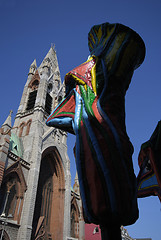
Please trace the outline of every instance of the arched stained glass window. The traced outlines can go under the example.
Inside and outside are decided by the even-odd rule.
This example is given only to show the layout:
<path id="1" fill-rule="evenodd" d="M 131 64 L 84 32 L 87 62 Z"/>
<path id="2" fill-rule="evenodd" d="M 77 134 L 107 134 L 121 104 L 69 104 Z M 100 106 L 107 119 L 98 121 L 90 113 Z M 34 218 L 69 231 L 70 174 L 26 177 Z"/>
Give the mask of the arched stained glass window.
<path id="1" fill-rule="evenodd" d="M 0 196 L 1 194 L 0 204 L 1 202 L 0 209 L 1 213 L 5 214 L 5 216 L 11 218 L 9 219 L 14 219 L 15 217 L 15 211 L 17 203 L 17 199 L 18 185 L 18 179 L 13 175 L 8 178 L 8 179 L 2 186 Z"/>
<path id="2" fill-rule="evenodd" d="M 79 238 L 79 213 L 78 206 L 75 200 L 73 198 L 72 202 L 73 202 L 71 205 L 71 237 L 75 238 Z"/>
<path id="3" fill-rule="evenodd" d="M 32 233 L 31 240 L 40 239 L 63 239 L 63 230 L 64 208 L 64 176 L 63 167 L 61 161 L 60 156 L 56 148 L 50 147 L 43 152 L 43 156 L 41 162 L 37 192 L 32 228 Z M 43 230 L 43 236 L 41 235 Z"/>
<path id="4" fill-rule="evenodd" d="M 50 213 L 51 198 L 52 196 L 52 179 L 51 177 L 48 179 L 47 180 L 43 187 L 42 194 L 42 201 L 41 216 L 45 216 L 45 223 L 47 224 L 49 223 Z"/>
<path id="5" fill-rule="evenodd" d="M 51 167 L 50 162 L 47 157 L 46 159 L 42 159 L 39 178 L 37 195 L 36 200 L 35 212 L 34 213 L 33 226 L 32 239 L 34 239 L 38 222 L 40 218 L 40 217 L 44 217 L 44 225 L 45 229 L 50 230 L 50 219 L 51 205 L 52 199 L 53 185 L 52 180 L 53 182 L 53 170 Z"/>

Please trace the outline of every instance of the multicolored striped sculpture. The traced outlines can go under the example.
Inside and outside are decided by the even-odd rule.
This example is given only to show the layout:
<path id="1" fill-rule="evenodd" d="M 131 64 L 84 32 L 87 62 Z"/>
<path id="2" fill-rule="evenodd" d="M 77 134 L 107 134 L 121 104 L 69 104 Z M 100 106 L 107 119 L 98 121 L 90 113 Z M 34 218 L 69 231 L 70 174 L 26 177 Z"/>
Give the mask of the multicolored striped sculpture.
<path id="1" fill-rule="evenodd" d="M 158 196 L 161 202 L 161 121 L 159 121 L 155 130 L 151 137 L 148 141 L 143 144 L 142 144 L 138 159 L 139 164 L 140 168 L 140 171 L 137 178 L 138 184 L 138 197 L 146 197 L 151 195 Z"/>
<path id="2" fill-rule="evenodd" d="M 104 24 L 93 26 L 88 36 L 88 43 L 90 52 L 90 56 L 86 62 L 75 68 L 65 76 L 66 96 L 49 117 L 46 122 L 48 126 L 56 127 L 76 135 L 75 155 L 81 194 L 86 222 L 91 222 L 96 224 L 105 225 L 116 223 L 119 225 L 128 225 L 134 223 L 138 217 L 137 198 L 136 178 L 134 174 L 132 162 L 133 147 L 126 133 L 125 120 L 125 95 L 131 80 L 134 70 L 143 62 L 145 54 L 145 47 L 143 42 L 139 35 L 131 29 L 121 24 L 114 24 L 104 23 Z"/>

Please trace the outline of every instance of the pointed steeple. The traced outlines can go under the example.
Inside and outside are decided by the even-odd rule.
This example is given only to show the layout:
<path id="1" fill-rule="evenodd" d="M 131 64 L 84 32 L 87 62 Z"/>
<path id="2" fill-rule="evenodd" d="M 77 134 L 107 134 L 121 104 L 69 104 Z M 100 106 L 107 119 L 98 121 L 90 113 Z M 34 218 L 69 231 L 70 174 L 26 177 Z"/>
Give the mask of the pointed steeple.
<path id="1" fill-rule="evenodd" d="M 76 172 L 75 180 L 74 184 L 73 189 L 75 193 L 80 194 L 79 183 L 77 171 Z"/>
<path id="2" fill-rule="evenodd" d="M 54 73 L 57 66 L 58 66 L 56 53 L 55 48 L 56 47 L 52 45 L 49 50 L 47 54 L 41 64 L 39 68 L 39 69 L 43 69 L 42 72 L 45 71 L 47 72 L 49 76 L 53 73 Z M 41 70 L 40 71 L 41 73 Z"/>
<path id="3" fill-rule="evenodd" d="M 78 180 L 78 174 L 76 170 L 75 182 L 79 183 Z"/>
<path id="4" fill-rule="evenodd" d="M 36 60 L 35 58 L 33 62 L 30 66 L 30 67 L 28 75 L 32 74 L 32 76 L 35 72 L 37 68 Z"/>
<path id="5" fill-rule="evenodd" d="M 2 127 L 5 128 L 3 127 L 7 128 L 10 127 L 8 128 L 12 128 L 11 117 L 11 116 L 13 112 L 11 109 L 10 112 L 7 118 L 3 124 Z"/>
<path id="6" fill-rule="evenodd" d="M 34 59 L 34 60 L 30 67 L 32 66 L 36 68 L 37 68 L 36 59 Z"/>
<path id="7" fill-rule="evenodd" d="M 10 113 L 6 120 L 5 121 L 0 129 L 0 187 L 3 179 L 5 166 L 6 165 L 7 157 L 9 146 L 11 131 L 12 127 L 11 126 L 11 117 L 12 111 L 10 111 Z"/>

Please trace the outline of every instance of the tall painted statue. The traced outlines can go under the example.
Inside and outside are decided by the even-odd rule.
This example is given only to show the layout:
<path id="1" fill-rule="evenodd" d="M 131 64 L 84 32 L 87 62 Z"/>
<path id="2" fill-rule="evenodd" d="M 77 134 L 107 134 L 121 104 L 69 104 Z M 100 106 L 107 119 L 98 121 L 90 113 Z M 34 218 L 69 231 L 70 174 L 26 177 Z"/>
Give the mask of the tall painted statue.
<path id="1" fill-rule="evenodd" d="M 72 133 L 76 136 L 75 152 L 77 169 L 84 212 L 84 217 L 86 222 L 100 224 L 103 234 L 107 236 L 102 239 L 121 239 L 120 232 L 115 234 L 113 226 L 127 225 L 132 224 L 137 220 L 138 216 L 137 197 L 136 178 L 133 169 L 132 161 L 133 147 L 126 132 L 125 119 L 125 95 L 130 83 L 134 70 L 140 66 L 144 59 L 145 53 L 145 48 L 144 43 L 140 36 L 130 28 L 120 24 L 113 24 L 105 23 L 100 25 L 96 25 L 92 27 L 88 35 L 88 43 L 90 55 L 87 61 L 69 72 L 65 75 L 66 96 L 49 117 L 46 122 L 48 126 L 56 127 Z M 112 233 L 114 238 L 109 238 Z M 113 233 L 110 232 L 112 227 Z"/>

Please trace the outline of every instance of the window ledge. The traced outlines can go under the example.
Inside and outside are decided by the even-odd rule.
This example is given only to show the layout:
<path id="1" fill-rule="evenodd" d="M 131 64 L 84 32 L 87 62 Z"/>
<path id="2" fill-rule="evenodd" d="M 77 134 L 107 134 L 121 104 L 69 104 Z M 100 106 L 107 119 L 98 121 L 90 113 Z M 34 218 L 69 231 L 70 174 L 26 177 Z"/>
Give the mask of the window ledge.
<path id="1" fill-rule="evenodd" d="M 20 225 L 16 223 L 18 222 L 17 221 L 9 219 L 6 219 L 2 217 L 0 217 L 0 224 L 5 225 L 3 224 L 8 225 L 9 225 L 12 226 L 10 225 L 17 227 L 18 229 Z"/>

